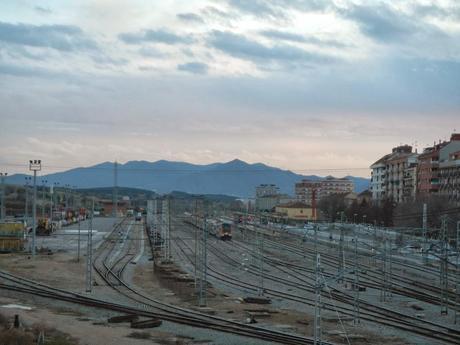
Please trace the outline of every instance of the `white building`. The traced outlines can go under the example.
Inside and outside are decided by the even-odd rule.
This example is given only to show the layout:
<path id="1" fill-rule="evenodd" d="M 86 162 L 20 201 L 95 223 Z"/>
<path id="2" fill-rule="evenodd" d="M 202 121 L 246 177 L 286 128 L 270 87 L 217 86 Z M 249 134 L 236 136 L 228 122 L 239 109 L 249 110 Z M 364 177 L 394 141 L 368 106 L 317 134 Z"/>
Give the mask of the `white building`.
<path id="1" fill-rule="evenodd" d="M 412 147 L 408 145 L 404 145 L 393 148 L 391 153 L 384 156 L 369 167 L 372 169 L 371 188 L 372 195 L 374 201 L 378 202 L 389 199 L 395 202 L 401 202 L 405 200 L 414 198 L 416 193 L 416 177 L 417 153 L 412 152 Z"/>
<path id="2" fill-rule="evenodd" d="M 278 195 L 279 193 L 279 188 L 274 184 L 262 184 L 256 187 L 256 198 L 258 198 L 268 196 Z"/>
<path id="3" fill-rule="evenodd" d="M 386 155 L 370 166 L 371 170 L 372 168 L 371 177 L 370 190 L 372 194 L 372 199 L 378 201 L 385 199 L 386 195 L 386 159 L 391 155 Z"/>

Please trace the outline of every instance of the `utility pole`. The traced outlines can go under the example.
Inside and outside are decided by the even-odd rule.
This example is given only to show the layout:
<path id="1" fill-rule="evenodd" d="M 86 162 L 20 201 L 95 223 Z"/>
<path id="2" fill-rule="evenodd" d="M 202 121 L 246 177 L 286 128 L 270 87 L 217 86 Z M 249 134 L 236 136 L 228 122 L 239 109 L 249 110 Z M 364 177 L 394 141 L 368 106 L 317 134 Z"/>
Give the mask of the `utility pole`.
<path id="1" fill-rule="evenodd" d="M 387 255 L 389 263 L 388 264 L 388 275 L 387 279 L 388 287 L 388 296 L 391 301 L 392 297 L 392 240 L 391 236 L 389 236 L 388 243 L 388 255 Z"/>
<path id="2" fill-rule="evenodd" d="M 54 182 L 52 186 L 51 201 L 51 219 L 55 218 L 54 217 L 54 213 L 59 209 L 58 206 L 58 196 L 57 189 L 58 183 L 56 182 Z"/>
<path id="3" fill-rule="evenodd" d="M 45 218 L 45 202 L 46 204 L 45 194 L 46 190 L 45 189 L 47 181 L 48 180 L 43 180 L 41 181 L 42 183 L 42 218 Z"/>
<path id="4" fill-rule="evenodd" d="M 359 269 L 358 246 L 358 240 L 356 227 L 355 225 L 354 236 L 354 244 L 355 248 L 354 255 L 354 288 L 355 294 L 354 298 L 353 321 L 354 325 L 356 325 L 360 323 L 360 317 L 359 294 Z"/>
<path id="5" fill-rule="evenodd" d="M 29 170 L 34 172 L 33 181 L 33 208 L 32 213 L 33 211 L 32 233 L 32 255 L 35 259 L 36 252 L 36 248 L 35 246 L 36 240 L 36 224 L 37 226 L 36 217 L 36 210 L 37 190 L 36 181 L 37 171 L 41 171 L 41 160 L 30 160 L 29 163 Z"/>
<path id="6" fill-rule="evenodd" d="M 387 241 L 386 234 L 383 243 L 382 264 L 382 287 L 380 295 L 381 299 L 382 302 L 386 302 L 387 292 L 387 274 L 386 267 L 387 259 L 386 261 L 387 249 Z"/>
<path id="7" fill-rule="evenodd" d="M 168 218 L 169 203 L 167 198 L 166 197 L 163 199 L 162 206 L 163 210 L 162 215 L 162 223 L 163 237 L 162 235 L 163 241 L 163 259 L 166 261 L 170 260 L 169 259 L 169 253 L 168 255 L 169 249 L 168 229 L 169 227 L 168 222 L 169 216 Z"/>
<path id="8" fill-rule="evenodd" d="M 441 303 L 441 315 L 447 315 L 448 313 L 448 268 L 447 264 L 448 260 L 448 246 L 447 223 L 448 219 L 446 215 L 443 215 L 441 221 L 441 250 L 440 273 L 440 279 L 441 299 L 440 297 Z"/>
<path id="9" fill-rule="evenodd" d="M 155 254 L 157 246 L 157 241 L 159 240 L 158 225 L 157 216 L 158 210 L 158 206 L 157 197 L 155 197 L 153 201 L 153 212 L 151 228 L 153 229 L 153 246 L 152 259 L 154 268 L 154 270 L 156 265 L 155 258 Z"/>
<path id="10" fill-rule="evenodd" d="M 314 345 L 321 345 L 322 343 L 321 315 L 322 302 L 321 299 L 322 284 L 321 279 L 320 255 L 321 254 L 316 254 L 315 275 L 315 305 L 314 328 Z"/>
<path id="11" fill-rule="evenodd" d="M 459 323 L 460 319 L 460 221 L 457 221 L 456 243 L 456 253 L 457 251 L 456 259 L 456 271 L 457 275 L 456 280 L 456 308 L 454 318 L 454 322 L 455 324 Z"/>
<path id="12" fill-rule="evenodd" d="M 199 246 L 199 257 L 198 255 L 199 261 L 199 306 L 206 306 L 207 302 L 207 227 L 206 214 L 203 214 L 203 224 L 202 228 L 200 241 Z"/>
<path id="13" fill-rule="evenodd" d="M 428 247 L 427 228 L 427 205 L 425 202 L 423 205 L 422 228 L 423 230 L 423 260 L 425 264 L 428 264 Z"/>
<path id="14" fill-rule="evenodd" d="M 314 250 L 315 258 L 318 253 L 318 246 L 317 248 L 318 242 L 317 244 L 318 240 L 318 236 L 317 231 L 318 233 L 318 228 L 317 223 L 315 223 L 314 228 Z"/>
<path id="15" fill-rule="evenodd" d="M 87 248 L 86 269 L 86 292 L 91 293 L 92 291 L 92 236 L 93 228 L 94 206 L 94 196 L 92 199 L 91 214 L 89 224 L 88 236 L 87 241 Z"/>
<path id="16" fill-rule="evenodd" d="M 114 163 L 114 178 L 113 197 L 113 216 L 116 218 L 118 215 L 118 164 L 116 160 Z"/>
<path id="17" fill-rule="evenodd" d="M 344 234 L 343 223 L 340 227 L 339 251 L 338 256 L 338 278 L 337 282 L 342 284 L 344 280 L 343 277 L 345 269 L 345 261 L 344 240 Z"/>
<path id="18" fill-rule="evenodd" d="M 79 262 L 80 258 L 80 243 L 81 229 L 81 225 L 80 214 L 78 211 L 78 234 L 77 251 L 77 262 Z"/>
<path id="19" fill-rule="evenodd" d="M 53 228 L 53 214 L 54 204 L 53 200 L 54 192 L 54 186 L 52 183 L 50 186 L 50 209 L 49 207 L 50 213 L 50 221 L 51 225 Z M 56 230 L 54 229 L 52 228 L 53 229 L 51 230 Z"/>
<path id="20" fill-rule="evenodd" d="M 378 221 L 374 220 L 374 224 L 373 239 L 373 265 L 376 266 L 377 262 L 376 260 L 378 243 L 377 234 L 377 222 Z"/>
<path id="21" fill-rule="evenodd" d="M 198 249 L 198 199 L 195 199 L 195 212 L 194 216 L 195 220 L 194 232 L 195 238 L 195 247 L 194 254 L 195 252 L 194 263 L 194 281 L 195 291 L 197 288 L 197 267 L 198 261 L 197 263 Z"/>
<path id="22" fill-rule="evenodd" d="M 3 220 L 6 218 L 6 212 L 5 197 L 6 193 L 5 180 L 7 173 L 0 172 L 1 183 L 2 191 L 1 202 L 1 206 L 0 219 Z"/>
<path id="23" fill-rule="evenodd" d="M 259 288 L 259 296 L 264 296 L 264 258 L 263 254 L 264 240 L 264 236 L 262 230 L 258 233 L 258 244 L 259 264 L 260 285 Z"/>
<path id="24" fill-rule="evenodd" d="M 171 260 L 172 257 L 171 252 L 171 199 L 172 198 L 168 197 L 167 204 L 167 237 L 168 243 L 167 247 L 168 249 L 167 253 L 168 257 L 167 256 L 168 261 Z"/>
<path id="25" fill-rule="evenodd" d="M 69 205 L 68 198 L 69 200 L 68 194 L 68 190 L 69 184 L 65 184 L 64 186 L 64 190 L 65 202 L 66 215 L 67 217 L 67 212 Z"/>

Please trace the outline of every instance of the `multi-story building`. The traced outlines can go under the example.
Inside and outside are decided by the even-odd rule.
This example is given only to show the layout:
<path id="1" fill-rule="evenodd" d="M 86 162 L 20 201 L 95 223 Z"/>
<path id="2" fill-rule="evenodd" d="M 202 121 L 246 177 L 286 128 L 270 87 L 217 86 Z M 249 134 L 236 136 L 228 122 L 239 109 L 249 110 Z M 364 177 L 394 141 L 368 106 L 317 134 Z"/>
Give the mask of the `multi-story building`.
<path id="1" fill-rule="evenodd" d="M 418 159 L 417 176 L 417 196 L 420 198 L 424 198 L 429 197 L 438 193 L 439 187 L 439 155 L 441 148 L 445 146 L 449 142 L 444 142 L 437 144 L 436 143 L 431 147 L 425 148 L 423 152 L 419 155 Z"/>
<path id="2" fill-rule="evenodd" d="M 371 179 L 370 188 L 372 195 L 372 199 L 378 201 L 384 200 L 386 197 L 386 160 L 392 155 L 390 154 L 384 156 L 370 166 L 371 172 Z"/>
<path id="3" fill-rule="evenodd" d="M 318 195 L 321 188 L 321 181 L 317 180 L 303 179 L 303 180 L 295 184 L 295 192 L 297 200 L 310 206 L 312 205 L 313 194 L 316 193 L 316 199 L 318 199 Z"/>
<path id="4" fill-rule="evenodd" d="M 318 200 L 319 199 L 335 194 L 346 194 L 354 192 L 354 182 L 346 177 L 342 178 L 337 178 L 329 176 L 322 180 L 321 181 L 319 196 Z"/>
<path id="5" fill-rule="evenodd" d="M 408 158 L 407 166 L 403 173 L 403 201 L 407 202 L 415 200 L 417 193 L 416 194 L 417 188 L 417 156 L 413 156 Z"/>
<path id="6" fill-rule="evenodd" d="M 274 184 L 262 184 L 256 187 L 256 194 L 255 207 L 257 211 L 270 211 L 279 203 L 280 197 L 279 188 Z"/>
<path id="7" fill-rule="evenodd" d="M 256 198 L 274 195 L 278 195 L 279 193 L 279 188 L 274 184 L 262 184 L 256 187 Z"/>
<path id="8" fill-rule="evenodd" d="M 401 202 L 404 200 L 415 198 L 416 186 L 416 177 L 417 153 L 412 153 L 412 147 L 408 145 L 402 145 L 392 149 L 392 153 L 384 156 L 375 163 L 371 165 L 372 172 L 371 187 L 371 191 L 373 196 L 373 200 L 379 202 L 385 199 L 389 199 L 395 202 Z"/>
<path id="9" fill-rule="evenodd" d="M 330 195 L 337 194 L 346 194 L 354 192 L 354 185 L 353 181 L 347 178 L 337 178 L 329 176 L 324 179 L 320 180 L 313 180 L 305 179 L 295 184 L 295 189 L 296 197 L 298 201 L 306 204 L 312 206 L 313 194 L 314 194 L 317 201 L 321 199 Z"/>
<path id="10" fill-rule="evenodd" d="M 452 134 L 450 142 L 440 149 L 439 156 L 439 195 L 444 196 L 450 200 L 453 204 L 460 205 L 460 134 Z"/>

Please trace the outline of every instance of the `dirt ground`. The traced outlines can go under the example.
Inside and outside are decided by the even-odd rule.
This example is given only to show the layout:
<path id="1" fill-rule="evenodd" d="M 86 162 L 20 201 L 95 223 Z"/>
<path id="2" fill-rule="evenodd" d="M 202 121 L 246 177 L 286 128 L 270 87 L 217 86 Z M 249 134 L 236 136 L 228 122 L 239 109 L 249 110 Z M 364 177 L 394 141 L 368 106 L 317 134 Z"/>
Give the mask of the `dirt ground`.
<path id="1" fill-rule="evenodd" d="M 208 292 L 208 307 L 204 309 L 197 306 L 193 279 L 172 263 L 152 271 L 153 263 L 145 259 L 136 265 L 130 265 L 125 275 L 133 284 L 153 297 L 169 303 L 217 315 L 240 322 L 247 322 L 251 316 L 259 324 L 266 324 L 279 330 L 292 331 L 311 336 L 313 320 L 309 315 L 288 310 L 277 310 L 270 305 L 247 304 L 243 302 L 241 296 L 230 296 L 209 286 Z M 134 330 L 126 324 L 110 324 L 106 322 L 108 313 L 103 314 L 91 311 L 79 312 L 69 304 L 68 307 L 57 306 L 49 302 L 45 305 L 32 298 L 16 298 L 6 297 L 0 289 L 0 306 L 7 304 L 24 304 L 34 309 L 30 310 L 0 308 L 0 312 L 11 318 L 17 313 L 24 324 L 32 324 L 45 321 L 47 325 L 72 336 L 81 344 L 93 345 L 100 344 L 122 345 L 129 344 L 198 344 L 192 339 L 178 338 L 173 335 L 155 329 L 133 335 L 149 339 L 136 339 L 131 337 Z M 85 285 L 85 256 L 81 257 L 80 262 L 76 261 L 74 252 L 66 251 L 64 252 L 54 252 L 52 256 L 45 253 L 40 254 L 34 259 L 22 254 L 12 254 L 0 255 L 0 267 L 9 272 L 61 288 L 84 293 Z M 361 331 L 353 340 L 353 345 L 370 344 L 387 344 L 398 345 L 407 344 L 395 338 L 383 338 L 375 334 Z M 326 339 L 343 344 L 347 342 L 339 334 L 333 335 L 341 328 L 333 317 L 322 321 Z M 108 289 L 99 285 L 95 289 L 94 296 L 112 296 Z M 148 256 L 149 251 L 146 250 L 144 255 Z"/>
<path id="2" fill-rule="evenodd" d="M 240 296 L 230 296 L 217 290 L 210 285 L 208 289 L 207 308 L 198 308 L 193 278 L 174 264 L 158 265 L 154 274 L 151 265 L 136 266 L 133 283 L 147 293 L 161 295 L 166 302 L 241 322 L 248 322 L 248 318 L 253 318 L 257 323 L 270 325 L 280 330 L 291 331 L 308 336 L 313 335 L 313 318 L 309 315 L 290 310 L 282 310 L 274 308 L 270 304 L 266 305 L 245 303 Z M 396 337 L 383 337 L 378 334 L 361 329 L 356 332 L 350 331 L 351 327 L 347 328 L 349 339 L 354 345 L 377 344 L 406 345 L 410 344 Z M 324 314 L 323 321 L 324 338 L 339 344 L 347 344 L 346 340 L 343 335 L 343 329 L 334 315 Z M 352 324 L 352 320 L 344 320 L 348 327 Z"/>

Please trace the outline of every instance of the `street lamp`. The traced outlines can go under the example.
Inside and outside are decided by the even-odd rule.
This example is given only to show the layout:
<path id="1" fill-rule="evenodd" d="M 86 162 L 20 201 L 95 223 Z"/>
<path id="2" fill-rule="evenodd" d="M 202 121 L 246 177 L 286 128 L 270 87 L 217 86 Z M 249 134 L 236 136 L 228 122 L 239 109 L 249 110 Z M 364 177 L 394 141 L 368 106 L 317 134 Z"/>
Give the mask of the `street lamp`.
<path id="1" fill-rule="evenodd" d="M 2 189 L 1 206 L 0 219 L 4 220 L 6 216 L 5 197 L 6 192 L 5 187 L 5 181 L 4 181 L 7 175 L 7 173 L 2 173 L 0 172 L 1 183 Z"/>
<path id="2" fill-rule="evenodd" d="M 32 254 L 34 258 L 36 254 L 35 241 L 36 243 L 36 201 L 37 197 L 36 180 L 37 171 L 41 171 L 41 160 L 30 160 L 29 163 L 29 170 L 34 172 L 33 179 L 33 186 L 34 190 L 33 197 L 33 209 L 32 236 Z"/>

